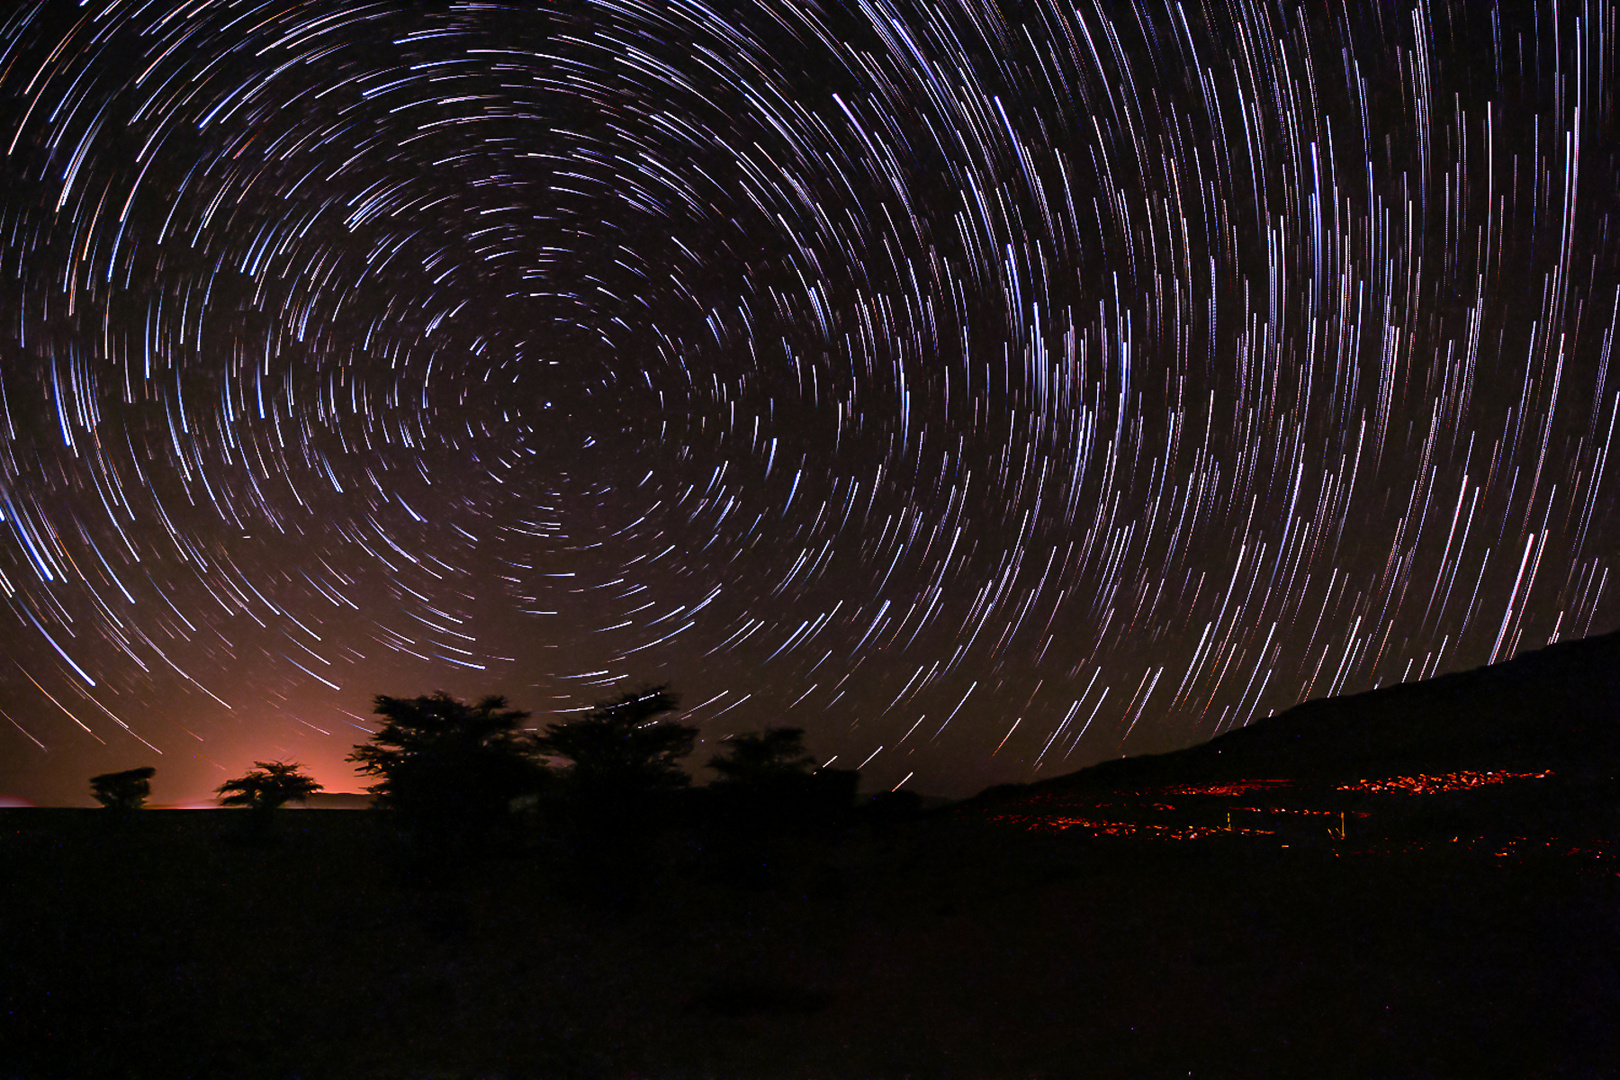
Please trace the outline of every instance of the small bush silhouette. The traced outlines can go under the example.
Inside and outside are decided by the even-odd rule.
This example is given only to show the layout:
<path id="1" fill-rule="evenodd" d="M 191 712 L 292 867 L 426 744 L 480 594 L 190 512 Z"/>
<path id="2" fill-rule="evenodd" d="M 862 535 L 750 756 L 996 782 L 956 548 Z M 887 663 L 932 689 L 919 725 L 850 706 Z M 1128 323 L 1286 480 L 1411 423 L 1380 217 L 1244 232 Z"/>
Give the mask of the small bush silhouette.
<path id="1" fill-rule="evenodd" d="M 305 802 L 309 795 L 322 790 L 324 786 L 302 773 L 300 764 L 291 763 L 254 761 L 256 768 L 242 777 L 228 781 L 216 789 L 220 805 L 230 807 L 246 807 L 261 812 L 271 811 L 289 802 Z"/>
<path id="2" fill-rule="evenodd" d="M 98 775 L 90 779 L 93 795 L 104 807 L 117 810 L 131 810 L 141 808 L 150 793 L 150 780 L 156 771 L 154 767 L 148 766 L 129 770 Z"/>

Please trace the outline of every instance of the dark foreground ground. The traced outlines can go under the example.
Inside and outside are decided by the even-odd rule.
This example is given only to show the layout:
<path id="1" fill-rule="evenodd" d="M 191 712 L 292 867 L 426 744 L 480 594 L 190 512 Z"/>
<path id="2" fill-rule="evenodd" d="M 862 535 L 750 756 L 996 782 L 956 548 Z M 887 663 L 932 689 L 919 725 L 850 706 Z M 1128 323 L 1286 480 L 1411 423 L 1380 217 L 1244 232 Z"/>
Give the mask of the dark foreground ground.
<path id="1" fill-rule="evenodd" d="M 124 1078 L 931 1077 L 1536 1077 L 1620 1075 L 1620 881 L 1612 867 L 1550 857 L 1500 858 L 1466 844 L 1370 854 L 1238 834 L 1181 842 L 1039 834 L 958 815 L 929 817 L 884 836 L 866 827 L 838 841 L 799 842 L 780 855 L 769 881 L 744 881 L 678 849 L 632 908 L 594 905 L 562 863 L 534 853 L 481 865 L 433 885 L 401 875 L 392 841 L 372 813 L 331 811 L 284 812 L 278 843 L 251 847 L 222 838 L 226 812 L 145 811 L 118 827 L 104 811 L 0 810 L 0 1077 Z"/>

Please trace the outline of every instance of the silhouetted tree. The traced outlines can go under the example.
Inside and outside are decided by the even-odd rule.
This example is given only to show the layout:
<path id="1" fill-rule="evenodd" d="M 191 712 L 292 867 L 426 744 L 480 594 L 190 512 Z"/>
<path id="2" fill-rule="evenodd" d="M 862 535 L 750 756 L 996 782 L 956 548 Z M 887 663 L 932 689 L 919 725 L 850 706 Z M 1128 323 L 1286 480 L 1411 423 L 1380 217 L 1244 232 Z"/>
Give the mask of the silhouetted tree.
<path id="1" fill-rule="evenodd" d="M 323 786 L 302 772 L 300 764 L 294 763 L 254 761 L 255 768 L 242 777 L 228 781 L 216 789 L 220 805 L 230 807 L 244 807 L 265 812 L 276 809 L 288 802 L 305 802 L 310 794 L 323 790 Z"/>
<path id="2" fill-rule="evenodd" d="M 856 774 L 818 770 L 815 758 L 805 752 L 802 728 L 779 727 L 729 736 L 707 764 L 719 774 L 707 791 L 709 810 L 715 817 L 713 832 L 720 868 L 735 882 L 759 886 L 767 884 L 773 876 L 776 840 L 784 834 L 795 834 L 842 825 L 853 802 Z"/>
<path id="3" fill-rule="evenodd" d="M 106 808 L 120 810 L 140 809 L 150 793 L 150 779 L 155 773 L 155 767 L 148 766 L 139 768 L 94 776 L 90 781 L 94 797 Z"/>
<path id="4" fill-rule="evenodd" d="M 756 811 L 781 818 L 783 824 L 837 823 L 853 806 L 859 772 L 821 768 L 803 748 L 803 729 L 782 727 L 734 735 L 725 740 L 723 750 L 707 763 L 721 776 L 710 786 L 719 794 L 734 795 L 762 803 Z"/>
<path id="5" fill-rule="evenodd" d="M 676 710 L 679 700 L 663 685 L 598 703 L 584 719 L 549 725 L 535 743 L 540 753 L 565 759 L 571 764 L 567 774 L 572 786 L 581 791 L 630 796 L 686 786 L 691 780 L 675 762 L 693 751 L 697 728 L 655 718 Z"/>
<path id="6" fill-rule="evenodd" d="M 368 788 L 378 806 L 399 812 L 408 825 L 424 839 L 481 843 L 492 828 L 508 818 L 514 801 L 537 790 L 545 780 L 545 768 L 537 759 L 534 736 L 519 726 L 528 713 L 507 709 L 504 697 L 487 697 L 472 706 L 442 693 L 410 699 L 377 696 L 374 709 L 385 721 L 384 726 L 349 756 L 361 772 L 380 779 Z"/>
<path id="7" fill-rule="evenodd" d="M 255 761 L 256 768 L 242 777 L 227 781 L 216 789 L 219 803 L 227 807 L 247 807 L 250 812 L 238 833 L 237 838 L 253 842 L 265 841 L 269 836 L 271 817 L 274 811 L 289 801 L 305 802 L 309 795 L 322 789 L 322 785 L 303 773 L 297 763 Z"/>
<path id="8" fill-rule="evenodd" d="M 816 767 L 816 760 L 806 753 L 803 746 L 803 728 L 777 727 L 758 732 L 732 735 L 725 740 L 723 751 L 710 759 L 707 765 L 721 775 L 717 783 L 750 787 L 767 787 L 778 784 L 789 778 L 808 776 Z"/>
<path id="9" fill-rule="evenodd" d="M 548 726 L 535 743 L 540 752 L 570 763 L 560 779 L 566 837 L 580 861 L 584 884 L 610 905 L 633 902 L 650 867 L 651 841 L 659 829 L 658 808 L 666 796 L 691 782 L 676 762 L 692 751 L 698 729 L 657 718 L 675 710 L 678 700 L 664 685 L 601 702 L 583 719 Z"/>

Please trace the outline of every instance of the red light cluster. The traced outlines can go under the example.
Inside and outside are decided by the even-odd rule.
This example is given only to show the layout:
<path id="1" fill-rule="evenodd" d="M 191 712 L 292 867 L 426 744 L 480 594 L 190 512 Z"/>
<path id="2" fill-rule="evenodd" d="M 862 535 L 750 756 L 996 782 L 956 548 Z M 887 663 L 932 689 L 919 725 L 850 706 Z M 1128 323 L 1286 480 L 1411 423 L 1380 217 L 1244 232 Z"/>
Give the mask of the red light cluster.
<path id="1" fill-rule="evenodd" d="M 1436 775 L 1427 774 L 1393 777 L 1380 780 L 1361 780 L 1352 784 L 1340 785 L 1337 790 L 1371 793 L 1392 793 L 1397 792 L 1424 794 L 1463 790 L 1520 779 L 1541 779 L 1552 775 L 1551 771 L 1531 773 L 1516 773 L 1501 771 L 1461 771 Z"/>
<path id="2" fill-rule="evenodd" d="M 993 816 L 992 821 L 1016 826 L 1032 831 L 1061 832 L 1075 827 L 1095 836 L 1126 836 L 1143 835 L 1158 839 L 1187 840 L 1226 834 L 1257 835 L 1273 835 L 1272 830 L 1221 826 L 1187 825 L 1176 826 L 1146 823 L 1100 820 L 1078 817 L 1062 816 L 1012 815 Z"/>
<path id="3" fill-rule="evenodd" d="M 1238 796 L 1260 791 L 1273 791 L 1292 786 L 1295 781 L 1283 779 L 1251 779 L 1201 785 L 1189 785 L 1165 787 L 1145 794 L 1168 796 Z"/>

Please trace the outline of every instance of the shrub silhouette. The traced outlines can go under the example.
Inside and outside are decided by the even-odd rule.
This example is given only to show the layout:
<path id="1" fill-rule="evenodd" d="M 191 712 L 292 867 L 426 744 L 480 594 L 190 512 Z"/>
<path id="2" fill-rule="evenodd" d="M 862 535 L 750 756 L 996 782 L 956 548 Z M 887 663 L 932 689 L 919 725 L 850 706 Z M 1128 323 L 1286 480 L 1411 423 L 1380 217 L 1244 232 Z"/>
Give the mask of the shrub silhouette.
<path id="1" fill-rule="evenodd" d="M 219 805 L 229 807 L 246 807 L 259 812 L 270 812 L 290 801 L 303 802 L 312 794 L 323 789 L 323 785 L 302 773 L 300 764 L 291 763 L 254 761 L 255 768 L 242 777 L 228 781 L 216 789 Z"/>
<path id="2" fill-rule="evenodd" d="M 155 767 L 149 766 L 95 776 L 90 781 L 94 797 L 106 808 L 118 810 L 131 810 L 141 808 L 150 793 L 150 779 L 155 773 Z"/>
<path id="3" fill-rule="evenodd" d="M 476 849 L 510 816 L 513 802 L 536 791 L 545 781 L 545 769 L 537 759 L 534 736 L 519 726 L 528 713 L 507 709 L 504 697 L 489 696 L 470 706 L 442 692 L 410 699 L 377 696 L 374 710 L 386 721 L 367 743 L 357 745 L 347 760 L 357 762 L 359 772 L 380 779 L 368 788 L 377 806 L 398 812 L 407 826 L 421 839 L 447 843 L 455 839 Z"/>
<path id="4" fill-rule="evenodd" d="M 255 761 L 256 768 L 243 776 L 226 782 L 215 790 L 221 807 L 246 807 L 250 813 L 233 830 L 237 839 L 255 843 L 270 839 L 272 814 L 288 801 L 305 802 L 310 794 L 322 789 L 322 785 L 303 773 L 297 763 Z"/>

